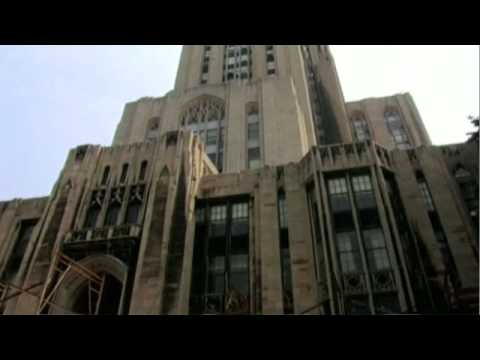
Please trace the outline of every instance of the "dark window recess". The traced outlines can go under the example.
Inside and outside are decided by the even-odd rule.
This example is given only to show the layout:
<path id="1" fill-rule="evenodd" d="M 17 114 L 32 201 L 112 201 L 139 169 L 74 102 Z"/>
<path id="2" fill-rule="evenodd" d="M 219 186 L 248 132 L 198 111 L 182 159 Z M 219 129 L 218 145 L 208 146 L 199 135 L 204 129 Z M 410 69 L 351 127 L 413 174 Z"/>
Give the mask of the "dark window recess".
<path id="1" fill-rule="evenodd" d="M 142 203 L 139 201 L 134 201 L 130 203 L 129 202 L 127 209 L 125 222 L 128 224 L 137 224 L 139 221 L 139 216 L 141 209 Z"/>
<path id="2" fill-rule="evenodd" d="M 23 258 L 32 234 L 34 228 L 38 220 L 37 219 L 33 220 L 24 220 L 20 222 L 20 227 L 19 234 L 16 240 L 12 251 L 8 259 L 2 278 L 8 281 L 15 276 L 19 269 Z"/>
<path id="3" fill-rule="evenodd" d="M 100 302 L 98 314 L 101 315 L 117 315 L 119 310 L 122 290 L 123 287 L 121 282 L 109 274 L 106 274 L 105 279 L 105 283 Z M 72 306 L 72 312 L 79 314 L 86 315 L 90 314 L 89 305 L 90 299 L 88 282 L 86 282 L 77 293 L 77 294 Z"/>
<path id="4" fill-rule="evenodd" d="M 87 212 L 84 227 L 87 228 L 95 228 L 99 214 L 100 214 L 101 208 L 99 205 L 95 204 L 91 206 L 90 206 Z"/>
<path id="5" fill-rule="evenodd" d="M 121 183 L 124 183 L 126 180 L 128 172 L 128 168 L 129 166 L 128 164 L 124 164 L 122 167 L 122 170 L 120 180 Z"/>
<path id="6" fill-rule="evenodd" d="M 212 163 L 216 164 L 216 154 L 214 153 L 211 153 L 207 154 L 209 158 L 212 162 Z"/>
<path id="7" fill-rule="evenodd" d="M 363 229 L 380 227 L 381 226 L 378 212 L 376 208 L 369 208 L 365 209 L 362 209 L 358 211 L 358 216 L 361 228 Z"/>
<path id="8" fill-rule="evenodd" d="M 216 166 L 218 171 L 221 172 L 223 171 L 223 152 L 219 152 L 218 155 Z"/>
<path id="9" fill-rule="evenodd" d="M 338 212 L 351 211 L 351 207 L 350 202 L 348 196 L 348 194 L 344 193 L 346 194 L 339 194 L 331 195 L 330 199 L 331 203 L 332 211 L 334 212 Z"/>
<path id="10" fill-rule="evenodd" d="M 354 229 L 354 222 L 353 217 L 351 212 L 338 212 L 333 214 L 333 217 L 335 228 L 338 232 L 347 231 Z"/>
<path id="11" fill-rule="evenodd" d="M 139 181 L 144 181 L 146 176 L 146 174 L 148 163 L 147 161 L 143 161 L 141 164 L 141 166 L 139 176 Z"/>
<path id="12" fill-rule="evenodd" d="M 105 222 L 105 226 L 116 226 L 121 207 L 121 204 L 115 202 L 111 204 L 110 205 L 107 211 Z"/>
<path id="13" fill-rule="evenodd" d="M 267 62 L 274 62 L 274 58 L 273 54 L 267 54 Z"/>
<path id="14" fill-rule="evenodd" d="M 106 168 L 105 166 L 104 172 L 102 178 L 101 185 L 106 185 L 108 181 L 109 178 L 110 168 L 108 165 Z"/>
<path id="15" fill-rule="evenodd" d="M 292 314 L 294 310 L 292 279 L 290 250 L 289 246 L 288 225 L 288 215 L 287 211 L 285 194 L 283 191 L 278 193 L 278 209 L 279 217 L 280 239 L 281 270 L 283 294 L 283 305 L 285 314 Z"/>
<path id="16" fill-rule="evenodd" d="M 204 64 L 202 68 L 202 73 L 208 73 L 208 64 Z"/>

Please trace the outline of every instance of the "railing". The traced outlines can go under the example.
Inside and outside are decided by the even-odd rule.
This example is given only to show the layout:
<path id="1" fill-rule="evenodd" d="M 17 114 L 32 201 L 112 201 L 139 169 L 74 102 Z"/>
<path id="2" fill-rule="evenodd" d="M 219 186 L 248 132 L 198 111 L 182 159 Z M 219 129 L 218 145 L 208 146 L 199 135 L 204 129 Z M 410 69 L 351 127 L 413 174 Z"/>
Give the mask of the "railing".
<path id="1" fill-rule="evenodd" d="M 235 314 L 249 314 L 249 297 L 236 292 L 232 291 L 226 294 L 214 293 L 201 296 L 196 296 L 192 299 L 195 306 L 200 313 L 204 315 Z"/>
<path id="2" fill-rule="evenodd" d="M 140 235 L 141 228 L 139 225 L 129 224 L 114 226 L 92 229 L 85 229 L 73 231 L 66 234 L 65 238 L 65 242 L 68 243 L 90 241 L 98 241 L 105 240 L 122 238 L 139 237 Z"/>
<path id="3" fill-rule="evenodd" d="M 369 140 L 366 141 L 314 147 L 308 155 L 302 159 L 300 164 L 302 168 L 302 172 L 305 177 L 310 177 L 313 167 L 310 161 L 317 161 L 318 165 L 317 168 L 325 170 L 333 170 L 349 168 L 369 166 L 373 164 L 378 164 L 389 169 L 393 166 L 392 159 L 388 150 L 381 146 Z"/>
<path id="4" fill-rule="evenodd" d="M 345 296 L 346 295 L 364 294 L 367 293 L 365 274 L 361 273 L 351 273 L 343 275 L 343 284 Z"/>
<path id="5" fill-rule="evenodd" d="M 381 271 L 373 272 L 371 277 L 372 279 L 372 286 L 374 291 L 378 292 L 382 292 L 387 291 L 387 292 L 396 290 L 396 287 L 393 272 L 390 270 L 384 270 L 386 271 Z"/>

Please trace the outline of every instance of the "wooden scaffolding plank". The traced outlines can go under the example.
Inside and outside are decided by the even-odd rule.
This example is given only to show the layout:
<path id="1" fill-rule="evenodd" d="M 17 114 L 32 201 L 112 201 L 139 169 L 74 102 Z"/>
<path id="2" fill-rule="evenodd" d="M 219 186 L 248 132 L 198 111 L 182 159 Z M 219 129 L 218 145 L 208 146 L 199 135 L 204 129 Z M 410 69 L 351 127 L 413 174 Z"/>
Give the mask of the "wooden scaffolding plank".
<path id="1" fill-rule="evenodd" d="M 0 298 L 0 304 L 1 304 L 12 299 L 37 287 L 43 284 L 43 282 L 39 282 L 41 283 L 37 283 L 25 289 L 21 289 L 18 291 L 8 296 L 6 291 L 4 295 L 3 294 L 3 298 Z M 0 286 L 4 286 L 1 284 L 0 282 Z M 8 286 L 5 288 L 8 289 Z"/>
<path id="2" fill-rule="evenodd" d="M 73 271 L 84 278 L 89 282 L 88 300 L 89 302 L 89 314 L 98 313 L 105 280 L 105 276 L 101 276 L 84 266 L 80 264 L 73 259 L 64 254 L 59 251 L 56 251 L 49 269 L 47 280 L 41 294 L 39 305 L 37 309 L 37 314 L 40 314 L 45 308 L 47 304 L 52 304 L 52 299 L 60 287 L 60 286 L 69 272 Z M 93 305 L 91 295 L 94 291 L 97 295 L 95 306 L 94 308 Z M 54 276 L 58 276 L 57 280 Z"/>

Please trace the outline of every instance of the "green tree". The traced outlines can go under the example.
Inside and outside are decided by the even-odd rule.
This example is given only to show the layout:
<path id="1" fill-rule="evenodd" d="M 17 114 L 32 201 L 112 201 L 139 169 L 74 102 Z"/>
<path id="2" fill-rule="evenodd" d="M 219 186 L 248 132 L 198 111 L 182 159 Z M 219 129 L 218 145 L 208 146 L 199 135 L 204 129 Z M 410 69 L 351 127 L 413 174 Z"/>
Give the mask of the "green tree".
<path id="1" fill-rule="evenodd" d="M 475 141 L 478 142 L 479 140 L 479 128 L 480 118 L 478 115 L 477 117 L 469 116 L 468 118 L 472 124 L 473 124 L 476 129 L 476 130 L 467 134 L 468 135 L 470 136 L 468 140 L 466 141 L 471 142 Z"/>

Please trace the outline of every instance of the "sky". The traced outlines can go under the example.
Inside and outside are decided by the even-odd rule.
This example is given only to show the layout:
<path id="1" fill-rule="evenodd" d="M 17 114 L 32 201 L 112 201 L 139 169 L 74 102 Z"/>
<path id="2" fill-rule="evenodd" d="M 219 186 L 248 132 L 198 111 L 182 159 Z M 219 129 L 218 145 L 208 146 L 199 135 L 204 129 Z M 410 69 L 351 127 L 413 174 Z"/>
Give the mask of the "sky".
<path id="1" fill-rule="evenodd" d="M 83 144 L 110 145 L 125 104 L 145 96 L 162 96 L 173 87 L 182 46 L 99 46 L 0 46 L 0 200 L 45 196 L 49 194 L 63 166 L 70 149 Z M 466 133 L 473 129 L 466 119 L 468 115 L 479 115 L 479 47 L 474 46 L 339 46 L 332 45 L 331 49 L 334 56 L 346 101 L 411 92 L 434 144 L 456 143 L 466 141 Z"/>

